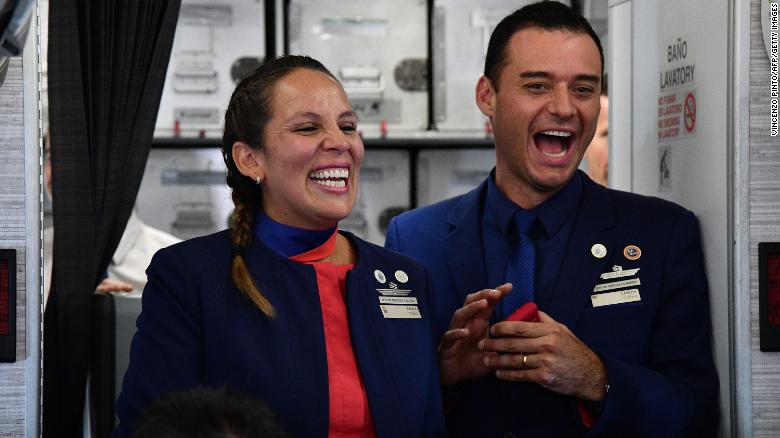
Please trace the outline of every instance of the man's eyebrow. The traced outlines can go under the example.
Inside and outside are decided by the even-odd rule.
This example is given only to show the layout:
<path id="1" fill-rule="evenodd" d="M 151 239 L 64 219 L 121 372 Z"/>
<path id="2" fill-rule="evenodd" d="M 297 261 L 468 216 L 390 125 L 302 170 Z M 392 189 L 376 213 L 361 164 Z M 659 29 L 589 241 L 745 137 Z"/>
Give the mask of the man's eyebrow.
<path id="1" fill-rule="evenodd" d="M 552 77 L 549 73 L 542 71 L 527 71 L 519 74 L 520 79 L 528 79 L 541 78 L 548 79 Z M 600 83 L 601 78 L 597 75 L 587 74 L 580 74 L 575 77 L 575 81 L 583 81 L 587 82 Z"/>
<path id="2" fill-rule="evenodd" d="M 576 76 L 575 75 L 575 80 L 578 81 L 583 81 L 596 83 L 600 83 L 601 81 L 601 77 L 597 75 L 587 74 L 580 74 Z"/>
<path id="3" fill-rule="evenodd" d="M 527 71 L 519 74 L 520 79 L 539 78 L 549 78 L 550 74 L 546 72 L 542 71 Z"/>

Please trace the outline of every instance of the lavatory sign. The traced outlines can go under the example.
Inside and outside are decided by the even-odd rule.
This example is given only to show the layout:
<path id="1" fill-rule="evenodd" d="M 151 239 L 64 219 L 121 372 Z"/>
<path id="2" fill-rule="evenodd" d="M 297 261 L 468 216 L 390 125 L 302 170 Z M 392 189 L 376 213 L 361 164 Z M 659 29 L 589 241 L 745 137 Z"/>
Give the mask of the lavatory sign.
<path id="1" fill-rule="evenodd" d="M 657 102 L 657 130 L 659 143 L 668 143 L 695 135 L 697 114 L 696 81 L 698 72 L 696 68 L 695 43 L 693 38 L 685 35 L 662 35 L 659 44 L 661 59 L 658 77 L 659 91 Z"/>

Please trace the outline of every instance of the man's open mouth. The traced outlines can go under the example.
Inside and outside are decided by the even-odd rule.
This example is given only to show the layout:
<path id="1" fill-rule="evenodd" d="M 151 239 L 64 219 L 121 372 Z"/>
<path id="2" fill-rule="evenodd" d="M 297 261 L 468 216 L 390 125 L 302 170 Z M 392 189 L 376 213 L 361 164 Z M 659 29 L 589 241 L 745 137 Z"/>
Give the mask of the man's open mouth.
<path id="1" fill-rule="evenodd" d="M 553 158 L 559 158 L 565 156 L 572 142 L 573 137 L 572 132 L 552 130 L 546 130 L 538 133 L 534 135 L 534 141 L 537 148 L 546 156 Z"/>

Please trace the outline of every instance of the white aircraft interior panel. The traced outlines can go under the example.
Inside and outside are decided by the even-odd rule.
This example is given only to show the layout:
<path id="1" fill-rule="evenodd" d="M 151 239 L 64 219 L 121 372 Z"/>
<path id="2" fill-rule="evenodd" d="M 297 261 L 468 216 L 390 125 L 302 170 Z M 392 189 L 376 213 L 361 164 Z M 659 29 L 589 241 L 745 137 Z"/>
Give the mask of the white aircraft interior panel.
<path id="1" fill-rule="evenodd" d="M 465 193 L 479 185 L 488 175 L 490 171 L 495 165 L 495 153 L 492 149 L 434 150 L 421 151 L 418 158 L 418 183 L 417 200 L 418 206 L 424 206 L 458 195 Z"/>
<path id="2" fill-rule="evenodd" d="M 360 175 L 360 186 L 358 196 L 351 215 L 340 222 L 339 227 L 353 233 L 362 238 L 378 245 L 383 245 L 388 224 L 391 218 L 408 208 L 410 204 L 409 193 L 409 152 L 403 151 L 368 150 L 365 156 Z"/>
<path id="3" fill-rule="evenodd" d="M 432 25 L 433 53 L 433 91 L 434 123 L 438 131 L 449 131 L 484 132 L 488 121 L 475 104 L 474 92 L 477 81 L 484 71 L 485 56 L 491 34 L 498 22 L 508 14 L 528 4 L 529 0 L 485 0 L 478 2 L 471 0 L 434 0 Z"/>
<path id="4" fill-rule="evenodd" d="M 155 137 L 221 137 L 225 110 L 237 82 L 258 67 L 265 57 L 264 4 L 263 0 L 243 1 L 219 0 L 182 0 L 176 32 L 156 124 Z"/>
<path id="5" fill-rule="evenodd" d="M 229 216 L 234 208 L 230 194 L 230 190 L 225 181 L 226 172 L 220 149 L 216 148 L 191 149 L 151 149 L 136 203 L 137 212 L 142 221 L 149 225 L 184 239 L 210 234 L 227 228 Z"/>
<path id="6" fill-rule="evenodd" d="M 732 309 L 730 301 L 729 256 L 732 246 L 729 237 L 729 197 L 728 176 L 732 164 L 729 160 L 729 111 L 728 106 L 729 72 L 727 32 L 713 32 L 713 29 L 727 29 L 729 21 L 729 2 L 725 0 L 645 0 L 633 2 L 632 42 L 634 57 L 632 76 L 632 180 L 634 192 L 670 199 L 693 211 L 699 220 L 709 288 L 714 341 L 713 346 L 715 361 L 720 374 L 721 432 L 730 431 L 730 349 L 729 316 Z"/>
<path id="7" fill-rule="evenodd" d="M 320 60 L 342 83 L 353 107 L 360 117 L 361 127 L 366 137 L 376 137 L 382 134 L 383 124 L 388 134 L 424 131 L 428 128 L 427 33 L 427 2 L 419 0 L 374 1 L 370 0 L 333 0 L 326 2 L 314 0 L 290 0 L 287 19 L 290 53 L 308 55 Z"/>

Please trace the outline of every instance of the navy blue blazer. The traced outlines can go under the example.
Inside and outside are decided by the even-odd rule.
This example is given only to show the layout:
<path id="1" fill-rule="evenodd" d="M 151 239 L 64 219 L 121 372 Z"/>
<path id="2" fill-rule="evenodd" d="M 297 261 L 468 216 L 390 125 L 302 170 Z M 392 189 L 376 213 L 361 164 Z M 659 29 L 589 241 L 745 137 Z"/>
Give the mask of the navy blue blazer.
<path id="1" fill-rule="evenodd" d="M 148 404 L 166 392 L 198 386 L 227 386 L 239 392 L 264 400 L 275 411 L 282 426 L 295 437 L 326 437 L 328 430 L 328 376 L 323 325 L 314 267 L 281 257 L 257 241 L 247 249 L 245 259 L 253 276 L 277 311 L 276 319 L 269 319 L 235 288 L 229 277 L 232 255 L 229 231 L 216 234 L 183 242 L 159 251 L 151 261 L 136 334 L 131 344 L 130 361 L 116 409 L 120 422 L 114 437 L 129 437 L 139 415 Z M 444 435 L 444 423 L 429 305 L 434 298 L 431 277 L 423 267 L 407 257 L 363 241 L 348 233 L 342 233 L 354 243 L 358 256 L 356 267 L 347 274 L 346 303 L 353 347 L 364 383 L 377 437 L 421 437 Z M 384 289 L 411 290 L 408 295 L 417 299 L 421 319 L 395 319 L 383 317 L 379 299 Z M 407 274 L 407 283 L 396 280 L 399 269 Z"/>
<path id="2" fill-rule="evenodd" d="M 595 436 L 707 436 L 715 434 L 718 423 L 718 380 L 712 357 L 708 293 L 697 221 L 691 212 L 664 200 L 604 188 L 583 175 L 583 197 L 549 302 L 538 303 L 550 316 L 567 327 L 602 358 L 606 364 L 610 389 L 597 423 L 589 431 L 581 425 L 574 398 L 557 395 L 534 384 L 499 381 L 493 377 L 463 383 L 448 389 L 455 401 L 447 411 L 447 425 L 451 436 L 478 437 L 499 437 L 511 432 L 517 436 L 573 436 L 584 434 Z M 480 223 L 487 182 L 469 193 L 430 206 L 407 212 L 395 218 L 389 226 L 386 246 L 412 256 L 431 270 L 437 292 L 435 308 L 437 332 L 444 332 L 454 311 L 462 306 L 467 294 L 498 285 L 488 284 L 485 266 L 491 261 L 483 252 Z M 615 279 L 639 279 L 640 302 L 593 307 L 590 300 L 596 286 L 608 282 L 599 275 L 613 271 L 613 266 L 638 270 L 635 275 Z M 624 256 L 624 248 L 633 244 L 641 250 L 641 256 L 633 261 Z M 591 254 L 592 245 L 602 243 L 606 248 L 606 257 L 598 258 Z"/>

